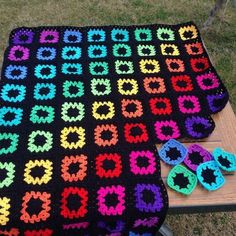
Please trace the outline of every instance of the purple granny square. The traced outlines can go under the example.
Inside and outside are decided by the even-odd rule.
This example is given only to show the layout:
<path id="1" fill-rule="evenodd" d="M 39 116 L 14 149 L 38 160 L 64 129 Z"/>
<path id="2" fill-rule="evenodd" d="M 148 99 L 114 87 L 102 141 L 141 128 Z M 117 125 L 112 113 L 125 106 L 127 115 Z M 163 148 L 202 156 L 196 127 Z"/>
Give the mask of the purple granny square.
<path id="1" fill-rule="evenodd" d="M 59 40 L 59 32 L 55 30 L 43 30 L 40 35 L 40 40 L 39 38 L 40 43 L 57 43 Z"/>
<path id="2" fill-rule="evenodd" d="M 22 44 L 31 44 L 33 42 L 34 32 L 32 30 L 28 29 L 21 29 L 17 30 L 14 34 L 13 39 L 13 44 L 17 45 Z"/>
<path id="3" fill-rule="evenodd" d="M 188 147 L 188 153 L 184 161 L 185 165 L 195 172 L 198 166 L 202 163 L 212 160 L 212 155 L 205 149 L 201 146 L 197 144 L 193 144 Z"/>

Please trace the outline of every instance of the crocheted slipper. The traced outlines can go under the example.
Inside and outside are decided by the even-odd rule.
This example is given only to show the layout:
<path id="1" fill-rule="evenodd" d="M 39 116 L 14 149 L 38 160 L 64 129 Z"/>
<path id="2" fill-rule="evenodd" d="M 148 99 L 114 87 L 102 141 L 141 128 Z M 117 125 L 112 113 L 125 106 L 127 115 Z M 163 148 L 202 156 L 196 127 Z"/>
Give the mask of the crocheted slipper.
<path id="1" fill-rule="evenodd" d="M 212 155 L 205 149 L 201 146 L 197 144 L 193 144 L 188 147 L 188 153 L 185 159 L 184 160 L 185 165 L 193 171 L 196 172 L 197 167 L 202 163 L 212 160 Z"/>
<path id="2" fill-rule="evenodd" d="M 227 152 L 220 148 L 215 148 L 213 152 L 213 156 L 215 160 L 219 166 L 221 168 L 226 171 L 236 171 L 236 155 L 235 155 L 232 153 Z"/>
<path id="3" fill-rule="evenodd" d="M 197 184 L 197 178 L 195 174 L 190 171 L 185 167 L 181 165 L 178 165 L 171 169 L 171 170 L 168 175 L 167 179 L 167 183 L 169 187 L 178 192 L 183 194 L 188 195 L 192 193 L 192 192 L 195 188 Z"/>
<path id="4" fill-rule="evenodd" d="M 187 154 L 187 149 L 184 145 L 177 141 L 173 139 L 171 139 L 167 142 L 160 148 L 159 153 L 160 156 L 162 160 L 166 163 L 170 165 L 177 165 L 181 163 L 183 161 Z"/>
<path id="5" fill-rule="evenodd" d="M 223 186 L 225 182 L 225 180 L 216 162 L 214 161 L 210 161 L 203 163 L 198 166 L 197 171 L 196 171 L 199 182 L 201 183 L 203 187 L 210 191 L 219 189 L 219 188 Z"/>

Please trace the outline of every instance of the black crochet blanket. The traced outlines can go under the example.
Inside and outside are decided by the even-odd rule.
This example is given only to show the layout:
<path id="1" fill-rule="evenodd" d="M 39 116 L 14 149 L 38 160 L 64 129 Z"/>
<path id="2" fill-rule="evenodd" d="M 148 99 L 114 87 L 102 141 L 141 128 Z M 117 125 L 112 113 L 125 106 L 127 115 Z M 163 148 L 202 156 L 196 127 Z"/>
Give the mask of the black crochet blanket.
<path id="1" fill-rule="evenodd" d="M 153 235 L 163 223 L 168 207 L 168 199 L 166 190 L 161 179 L 160 163 L 155 144 L 164 142 L 172 138 L 177 139 L 184 137 L 199 139 L 209 136 L 214 129 L 214 122 L 210 115 L 223 109 L 228 100 L 228 93 L 212 65 L 202 41 L 198 30 L 193 22 L 176 25 L 105 26 L 89 27 L 57 27 L 17 28 L 11 32 L 8 46 L 5 52 L 0 87 L 0 234 L 7 235 L 134 235 Z"/>

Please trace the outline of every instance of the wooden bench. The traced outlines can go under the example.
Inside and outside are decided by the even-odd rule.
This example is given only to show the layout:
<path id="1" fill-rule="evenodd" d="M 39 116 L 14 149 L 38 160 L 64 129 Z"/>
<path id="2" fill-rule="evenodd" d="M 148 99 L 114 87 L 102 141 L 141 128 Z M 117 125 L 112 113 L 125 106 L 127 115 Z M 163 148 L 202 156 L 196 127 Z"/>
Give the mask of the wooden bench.
<path id="1" fill-rule="evenodd" d="M 190 196 L 185 196 L 174 191 L 167 187 L 168 191 L 169 199 L 169 213 L 193 213 L 200 212 L 227 211 L 231 211 L 236 210 L 236 173 L 224 173 L 226 182 L 224 186 L 216 191 L 210 192 L 204 189 L 199 184 Z M 221 147 L 227 151 L 231 152 L 236 153 L 236 119 L 233 111 L 229 103 L 228 103 L 224 109 L 219 113 L 213 116 L 216 125 L 215 129 L 211 135 L 207 138 L 198 142 L 199 143 L 208 150 L 211 151 L 216 147 Z M 163 163 L 161 163 L 162 169 L 162 177 L 164 182 L 166 183 L 166 180 L 170 167 Z M 187 146 L 195 142 L 190 140 L 181 140 Z"/>

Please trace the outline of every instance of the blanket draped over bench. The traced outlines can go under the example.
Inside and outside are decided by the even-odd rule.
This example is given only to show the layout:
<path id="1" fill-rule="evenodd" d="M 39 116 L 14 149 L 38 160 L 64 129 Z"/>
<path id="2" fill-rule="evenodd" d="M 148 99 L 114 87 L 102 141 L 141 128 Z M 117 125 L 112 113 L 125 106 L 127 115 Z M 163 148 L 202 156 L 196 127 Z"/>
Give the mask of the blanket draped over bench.
<path id="1" fill-rule="evenodd" d="M 161 178 L 160 163 L 155 144 L 164 142 L 172 138 L 176 139 L 184 137 L 199 139 L 208 136 L 214 129 L 214 122 L 210 115 L 223 109 L 228 100 L 228 93 L 212 65 L 195 24 L 191 22 L 177 25 L 102 26 L 84 27 L 55 27 L 17 28 L 11 32 L 8 46 L 5 52 L 0 85 L 0 234 L 10 235 L 153 235 L 163 223 L 168 207 L 168 196 Z"/>

